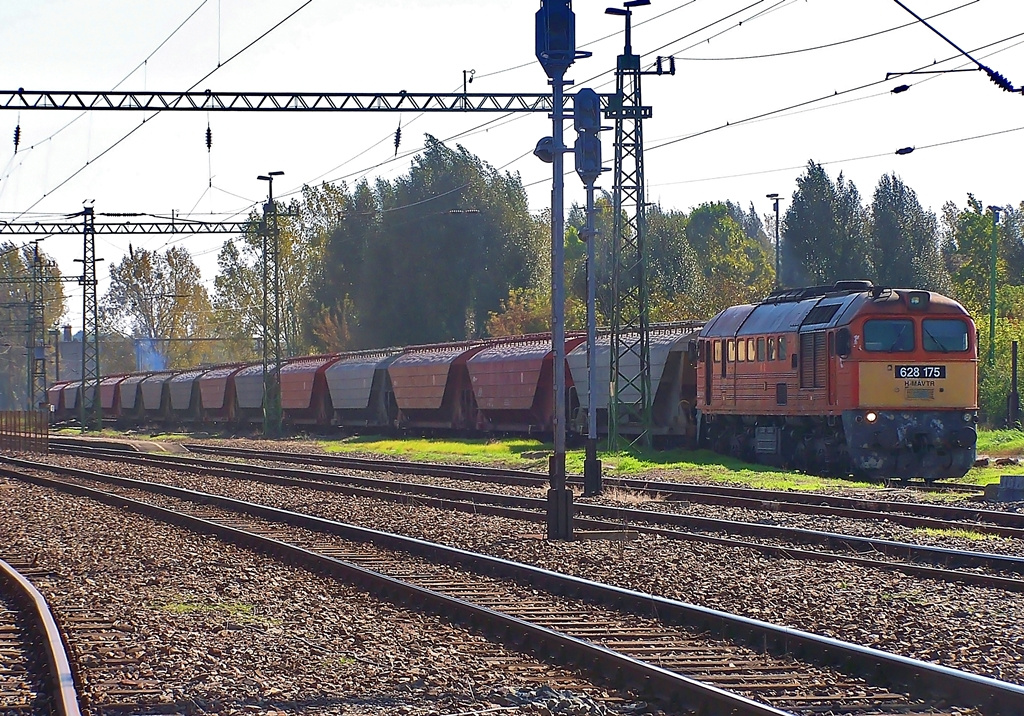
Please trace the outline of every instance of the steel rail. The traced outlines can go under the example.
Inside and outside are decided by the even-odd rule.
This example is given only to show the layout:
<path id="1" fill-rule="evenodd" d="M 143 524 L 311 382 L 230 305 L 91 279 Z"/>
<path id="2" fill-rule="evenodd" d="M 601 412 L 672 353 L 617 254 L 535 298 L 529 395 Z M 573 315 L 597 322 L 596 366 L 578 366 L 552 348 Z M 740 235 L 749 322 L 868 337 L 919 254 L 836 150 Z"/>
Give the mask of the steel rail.
<path id="1" fill-rule="evenodd" d="M 774 539 L 787 539 L 794 542 L 881 553 L 889 556 L 936 564 L 966 568 L 983 568 L 1024 574 L 1024 558 L 1005 555 L 958 550 L 822 531 L 663 512 L 596 505 L 581 502 L 573 504 L 575 513 L 595 518 L 617 521 L 601 523 L 601 528 L 621 529 L 625 520 L 651 524 Z M 491 505 L 522 510 L 544 510 L 547 502 L 542 499 L 482 492 L 354 476 L 243 464 L 236 466 L 210 460 L 178 455 L 137 453 L 114 448 L 76 447 L 69 451 L 79 455 L 83 450 L 92 455 L 137 464 L 169 466 L 174 469 L 227 477 L 245 477 L 246 472 L 286 484 L 296 484 L 293 480 L 306 480 L 313 474 L 319 479 L 371 488 L 383 488 L 407 494 L 436 497 L 455 502 L 468 499 L 476 506 Z M 992 575 L 932 569 L 906 562 L 894 564 L 835 554 L 801 552 L 786 548 L 722 539 L 715 543 L 754 548 L 762 551 L 777 550 L 776 554 L 810 555 L 821 554 L 828 561 L 848 561 L 875 566 L 888 565 L 922 576 L 949 580 L 954 579 L 977 585 L 1020 591 L 1024 585 L 1021 580 Z M 632 526 L 641 531 L 710 542 L 717 539 L 700 535 Z M 517 519 L 527 519 L 526 512 L 507 515 Z"/>
<path id="2" fill-rule="evenodd" d="M 80 708 L 71 667 L 56 621 L 50 611 L 45 599 L 32 583 L 7 562 L 0 560 L 0 580 L 9 587 L 10 594 L 23 605 L 35 628 L 42 637 L 35 642 L 45 653 L 47 667 L 46 678 L 50 693 L 50 705 L 58 716 L 81 716 Z"/>
<path id="3" fill-rule="evenodd" d="M 820 510 L 808 510 L 803 506 L 826 507 L 849 511 L 835 515 L 876 520 L 881 512 L 894 521 L 902 516 L 966 521 L 997 534 L 993 527 L 1006 527 L 1016 531 L 1006 532 L 1003 536 L 1024 536 L 1024 514 L 964 507 L 897 502 L 830 495 L 726 486 L 711 486 L 606 476 L 602 479 L 605 485 L 634 489 L 658 494 L 665 498 L 737 506 L 815 514 L 826 514 Z M 184 447 L 191 452 L 241 457 L 257 456 L 264 460 L 343 467 L 351 469 L 427 475 L 460 479 L 528 485 L 546 484 L 544 475 L 530 471 L 476 466 L 445 465 L 412 462 L 258 450 L 185 443 Z M 582 477 L 571 476 L 569 482 L 582 484 Z M 723 501 L 723 496 L 736 502 Z"/>
<path id="4" fill-rule="evenodd" d="M 725 716 L 793 716 L 786 712 L 548 628 L 376 572 L 354 564 L 276 539 L 167 508 L 92 488 L 0 467 L 0 472 L 8 477 L 59 490 L 164 521 L 189 530 L 213 535 L 225 540 L 358 585 L 370 592 L 418 609 L 426 608 L 443 616 L 454 616 L 461 621 L 501 637 L 501 643 L 509 644 L 524 638 L 534 648 L 539 646 L 559 662 L 595 672 L 602 678 L 615 674 L 671 703 L 680 704 L 696 699 L 708 709 L 700 713 Z M 223 498 L 161 486 L 160 490 L 146 490 L 195 502 L 220 506 Z M 269 514 L 258 514 L 270 508 L 232 500 L 229 509 L 265 518 Z M 95 474 L 87 479 L 114 482 L 127 481 L 129 487 L 140 488 L 129 479 Z M 283 512 L 269 519 L 293 524 Z M 38 470 L 54 467 L 40 464 Z"/>
<path id="5" fill-rule="evenodd" d="M 720 611 L 555 572 L 517 562 L 413 538 L 231 498 L 165 485 L 44 463 L 6 458 L 2 462 L 23 467 L 107 483 L 195 502 L 379 546 L 461 566 L 483 574 L 512 579 L 548 591 L 610 606 L 617 610 L 699 630 L 768 653 L 798 658 L 858 676 L 876 685 L 893 686 L 906 690 L 912 697 L 978 708 L 987 716 L 1018 716 L 1024 712 L 1024 686 L 1018 685 L 845 642 Z M 0 468 L 0 474 L 41 484 L 56 482 L 8 468 Z M 58 482 L 59 488 L 74 491 L 90 489 Z M 97 491 L 89 491 L 108 498 L 127 499 Z"/>
<path id="6" fill-rule="evenodd" d="M 60 448 L 62 452 L 93 457 L 235 479 L 245 479 L 406 504 L 424 505 L 442 509 L 541 523 L 546 521 L 546 501 L 541 499 L 331 473 L 317 473 L 244 464 L 224 464 L 173 456 L 131 453 L 116 449 L 86 448 L 71 450 Z M 865 557 L 828 552 L 813 551 L 638 524 L 667 524 L 666 520 L 658 519 L 669 513 L 590 505 L 576 503 L 575 511 L 605 519 L 573 518 L 577 528 L 599 530 L 629 530 L 674 539 L 748 549 L 770 556 L 831 563 L 842 562 L 924 578 L 1019 592 L 1024 591 L 1024 579 L 926 566 L 909 562 L 886 562 Z M 914 558 L 918 548 L 934 563 L 951 562 L 949 552 L 932 552 L 932 548 L 902 543 L 890 543 L 879 549 L 877 544 L 872 548 L 900 557 Z M 985 553 L 955 552 L 974 559 L 972 566 L 996 569 L 1012 567 L 1019 573 L 1024 573 L 1024 558 L 996 555 L 998 564 L 987 563 Z M 720 521 L 725 529 L 732 529 L 733 521 Z"/>

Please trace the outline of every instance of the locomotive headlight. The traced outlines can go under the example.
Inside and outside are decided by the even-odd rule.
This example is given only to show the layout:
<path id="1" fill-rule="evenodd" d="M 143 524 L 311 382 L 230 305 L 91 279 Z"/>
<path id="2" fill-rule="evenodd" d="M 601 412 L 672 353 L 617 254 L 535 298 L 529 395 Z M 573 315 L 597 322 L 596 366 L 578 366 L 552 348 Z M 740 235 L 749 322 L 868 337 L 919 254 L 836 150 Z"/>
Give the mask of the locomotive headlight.
<path id="1" fill-rule="evenodd" d="M 874 423 L 877 419 L 878 415 L 874 412 L 868 412 L 865 416 L 866 421 L 869 423 Z"/>
<path id="2" fill-rule="evenodd" d="M 963 414 L 963 419 L 965 423 L 969 423 L 973 421 L 973 416 L 971 413 L 967 412 Z"/>

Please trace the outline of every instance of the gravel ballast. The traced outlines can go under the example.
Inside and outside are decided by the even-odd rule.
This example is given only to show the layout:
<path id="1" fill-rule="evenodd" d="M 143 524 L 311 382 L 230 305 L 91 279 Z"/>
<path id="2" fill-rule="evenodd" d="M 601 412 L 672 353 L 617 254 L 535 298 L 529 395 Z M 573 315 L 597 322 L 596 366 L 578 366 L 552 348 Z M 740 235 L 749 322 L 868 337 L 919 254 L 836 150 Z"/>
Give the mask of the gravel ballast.
<path id="1" fill-rule="evenodd" d="M 1017 683 L 1024 683 L 1024 644 L 1020 644 L 1018 615 L 1024 613 L 1024 595 L 923 579 L 841 563 L 829 564 L 766 557 L 752 550 L 693 543 L 646 535 L 631 541 L 584 540 L 573 542 L 549 542 L 534 538 L 544 525 L 329 494 L 304 488 L 279 487 L 244 481 L 172 473 L 165 470 L 75 459 L 77 466 L 217 493 L 377 529 L 382 529 L 528 563 L 612 584 L 711 607 Z M 67 458 L 50 458 L 61 463 L 72 461 Z"/>
<path id="2" fill-rule="evenodd" d="M 144 710 L 181 713 L 252 713 L 397 714 L 469 713 L 498 708 L 501 713 L 535 713 L 545 702 L 567 703 L 578 713 L 605 713 L 605 694 L 594 688 L 553 693 L 538 691 L 538 685 L 580 687 L 581 677 L 508 650 L 433 616 L 407 611 L 332 580 L 277 563 L 265 556 L 86 500 L 14 481 L 0 480 L 0 554 L 37 563 L 53 572 L 41 587 L 57 616 L 77 610 L 103 615 L 123 633 L 129 662 L 101 674 L 91 673 L 90 702 L 101 703 L 109 697 L 103 690 L 138 682 L 158 682 L 161 690 Z M 641 705 L 624 699 L 608 713 L 637 713 Z M 505 663 L 521 666 L 509 672 L 500 667 Z"/>

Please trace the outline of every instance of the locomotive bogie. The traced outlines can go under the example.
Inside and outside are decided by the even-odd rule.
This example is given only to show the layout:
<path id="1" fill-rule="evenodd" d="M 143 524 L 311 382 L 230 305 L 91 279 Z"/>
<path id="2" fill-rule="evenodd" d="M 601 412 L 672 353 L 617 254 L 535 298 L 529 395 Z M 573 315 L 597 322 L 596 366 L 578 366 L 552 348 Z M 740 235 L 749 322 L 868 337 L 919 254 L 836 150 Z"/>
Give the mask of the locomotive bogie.
<path id="1" fill-rule="evenodd" d="M 941 478 L 961 478 L 975 464 L 977 436 L 976 428 L 977 412 L 972 410 L 893 410 L 845 411 L 843 415 L 843 424 L 852 466 L 855 473 L 880 478 L 919 478 L 929 481 Z"/>

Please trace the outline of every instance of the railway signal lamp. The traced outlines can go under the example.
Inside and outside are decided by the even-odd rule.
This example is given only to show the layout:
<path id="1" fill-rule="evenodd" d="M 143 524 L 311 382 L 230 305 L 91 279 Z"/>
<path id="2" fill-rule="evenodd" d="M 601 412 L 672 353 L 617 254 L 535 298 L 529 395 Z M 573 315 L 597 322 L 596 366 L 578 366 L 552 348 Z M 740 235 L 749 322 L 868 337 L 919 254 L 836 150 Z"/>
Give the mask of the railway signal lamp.
<path id="1" fill-rule="evenodd" d="M 601 114 L 599 97 L 594 90 L 587 88 L 579 91 L 574 98 L 574 127 L 578 135 L 574 150 L 576 171 L 585 185 L 592 185 L 596 180 L 602 171 L 601 143 L 599 138 Z"/>
<path id="2" fill-rule="evenodd" d="M 574 151 L 575 155 L 575 168 L 582 181 L 587 185 L 592 185 L 602 172 L 602 155 L 600 138 L 595 134 L 581 133 L 577 138 Z"/>
<path id="3" fill-rule="evenodd" d="M 575 16 L 571 7 L 571 0 L 541 0 L 541 6 L 536 15 L 536 56 L 549 78 L 554 79 L 563 75 L 576 59 L 575 40 Z"/>
<path id="4" fill-rule="evenodd" d="M 600 112 L 600 97 L 593 89 L 585 88 L 578 91 L 574 98 L 573 110 L 574 128 L 577 132 L 587 132 L 595 134 L 601 130 L 600 123 L 601 119 Z"/>

